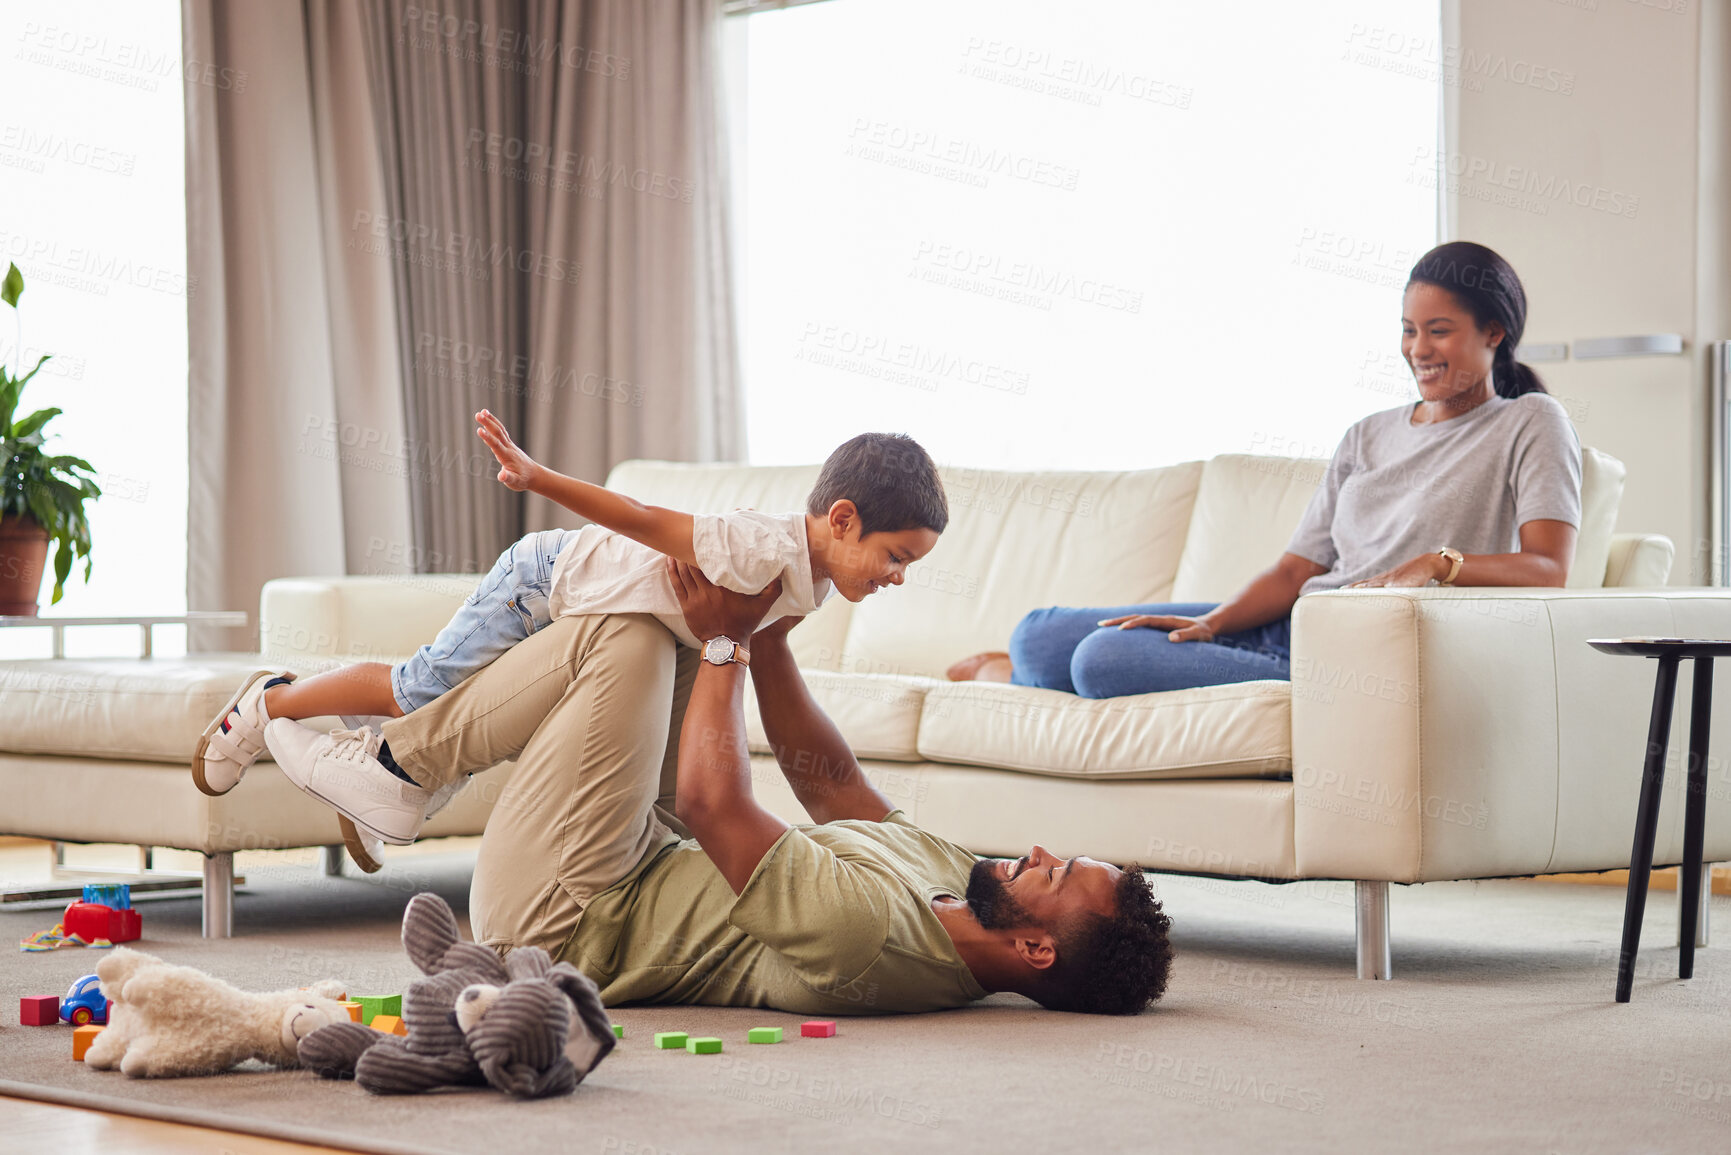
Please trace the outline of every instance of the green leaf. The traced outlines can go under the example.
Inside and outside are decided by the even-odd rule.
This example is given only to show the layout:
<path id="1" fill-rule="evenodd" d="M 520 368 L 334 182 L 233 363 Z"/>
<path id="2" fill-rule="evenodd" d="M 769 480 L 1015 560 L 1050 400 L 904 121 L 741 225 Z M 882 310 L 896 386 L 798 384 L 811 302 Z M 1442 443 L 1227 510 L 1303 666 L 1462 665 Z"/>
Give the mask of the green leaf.
<path id="1" fill-rule="evenodd" d="M 12 437 L 19 439 L 27 437 L 39 431 L 46 423 L 62 413 L 61 409 L 52 407 L 36 411 L 19 421 L 12 429 Z"/>
<path id="2" fill-rule="evenodd" d="M 54 563 L 55 581 L 51 599 L 51 605 L 58 603 L 64 595 L 64 584 L 70 572 L 72 561 L 72 551 L 68 539 L 62 535 L 59 539 Z"/>
<path id="3" fill-rule="evenodd" d="M 16 381 L 17 393 L 21 395 L 22 387 L 32 379 L 45 363 L 52 358 L 52 354 L 43 354 L 32 368 Z"/>
<path id="4" fill-rule="evenodd" d="M 15 263 L 11 263 L 8 272 L 0 286 L 0 299 L 4 300 L 6 304 L 15 307 L 24 287 L 23 277 Z"/>

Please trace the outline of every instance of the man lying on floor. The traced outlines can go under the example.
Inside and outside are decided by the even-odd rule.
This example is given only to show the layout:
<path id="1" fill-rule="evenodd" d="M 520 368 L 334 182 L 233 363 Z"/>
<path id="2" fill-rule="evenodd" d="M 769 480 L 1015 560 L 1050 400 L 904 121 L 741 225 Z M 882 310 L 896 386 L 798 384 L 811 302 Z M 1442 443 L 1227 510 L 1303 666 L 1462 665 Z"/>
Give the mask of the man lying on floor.
<path id="1" fill-rule="evenodd" d="M 1022 859 L 982 859 L 913 825 L 866 777 L 840 734 L 811 697 L 786 641 L 795 617 L 757 629 L 779 592 L 779 583 L 753 598 L 715 587 L 696 570 L 670 561 L 686 622 L 705 645 L 704 660 L 675 664 L 673 635 L 647 615 L 560 618 L 427 707 L 385 724 L 384 740 L 396 777 L 369 753 L 311 768 L 324 796 L 342 809 L 424 805 L 427 794 L 463 774 L 515 756 L 518 765 L 488 821 L 470 895 L 475 938 L 501 951 L 534 943 L 575 964 L 598 983 L 605 1003 L 739 1004 L 816 1015 L 914 1012 L 958 1007 L 997 991 L 1015 991 L 1057 1010 L 1136 1014 L 1163 993 L 1169 972 L 1168 921 L 1141 873 L 1083 857 L 1059 860 L 1037 845 Z M 815 825 L 789 826 L 754 799 L 742 711 L 747 660 L 767 735 L 786 778 Z M 669 705 L 676 720 L 683 705 L 674 791 Z"/>

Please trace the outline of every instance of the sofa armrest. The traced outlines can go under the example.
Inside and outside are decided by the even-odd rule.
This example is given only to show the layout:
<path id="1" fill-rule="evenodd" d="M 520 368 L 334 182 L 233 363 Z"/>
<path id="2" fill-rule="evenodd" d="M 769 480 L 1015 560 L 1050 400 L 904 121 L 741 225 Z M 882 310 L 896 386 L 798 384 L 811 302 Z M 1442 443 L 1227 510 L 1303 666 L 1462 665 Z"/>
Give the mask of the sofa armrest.
<path id="1" fill-rule="evenodd" d="M 1642 635 L 1731 637 L 1731 591 L 1675 590 L 1442 589 L 1330 591 L 1300 598 L 1293 618 L 1292 701 L 1296 857 L 1300 875 L 1404 882 L 1617 868 L 1627 866 L 1655 671 L 1652 661 L 1600 654 L 1586 645 L 1587 638 Z M 1688 727 L 1674 725 L 1657 851 L 1661 863 L 1681 858 L 1680 754 Z M 1731 857 L 1731 780 L 1720 757 L 1713 762 L 1707 823 L 1708 861 Z M 1731 693 L 1721 676 L 1713 712 L 1719 749 L 1731 738 Z M 1679 678 L 1678 717 L 1686 717 L 1691 671 Z"/>
<path id="2" fill-rule="evenodd" d="M 1602 586 L 1607 587 L 1661 587 L 1666 585 L 1674 562 L 1675 548 L 1671 540 L 1662 534 L 1613 534 Z"/>
<path id="3" fill-rule="evenodd" d="M 473 573 L 387 576 L 347 576 L 278 579 L 267 583 L 260 594 L 260 652 L 268 660 L 315 668 L 322 664 L 372 660 L 394 662 L 411 655 L 420 645 L 431 642 L 482 578 Z"/>

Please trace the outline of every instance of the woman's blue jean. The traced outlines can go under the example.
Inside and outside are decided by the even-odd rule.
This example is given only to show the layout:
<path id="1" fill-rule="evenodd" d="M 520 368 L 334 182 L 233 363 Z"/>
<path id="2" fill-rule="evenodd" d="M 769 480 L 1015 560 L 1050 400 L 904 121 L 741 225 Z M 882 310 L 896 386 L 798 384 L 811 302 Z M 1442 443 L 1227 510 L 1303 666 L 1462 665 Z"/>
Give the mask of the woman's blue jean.
<path id="1" fill-rule="evenodd" d="M 1143 627 L 1128 630 L 1097 626 L 1100 620 L 1134 614 L 1169 614 L 1195 618 L 1213 609 L 1217 603 L 1169 603 L 1092 609 L 1050 608 L 1027 614 L 1013 632 L 1009 647 L 1015 684 L 1070 692 L 1086 698 L 1103 698 L 1265 679 L 1289 679 L 1290 618 L 1215 638 L 1214 642 L 1170 642 L 1167 630 Z"/>

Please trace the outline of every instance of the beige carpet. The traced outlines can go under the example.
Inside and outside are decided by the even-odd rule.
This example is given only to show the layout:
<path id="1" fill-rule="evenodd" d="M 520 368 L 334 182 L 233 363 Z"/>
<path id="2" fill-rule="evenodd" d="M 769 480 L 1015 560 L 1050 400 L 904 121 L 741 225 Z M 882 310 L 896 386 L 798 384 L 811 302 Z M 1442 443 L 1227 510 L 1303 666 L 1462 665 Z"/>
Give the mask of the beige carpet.
<path id="1" fill-rule="evenodd" d="M 743 1037 L 750 1025 L 797 1025 L 797 1016 L 711 1008 L 618 1009 L 627 1039 L 572 1097 L 520 1104 L 486 1092 L 383 1099 L 300 1072 L 245 1072 L 204 1079 L 140 1082 L 70 1062 L 70 1029 L 18 1027 L 17 996 L 58 992 L 95 965 L 95 952 L 0 953 L 0 1093 L 40 1093 L 118 1110 L 131 1104 L 168 1117 L 371 1149 L 500 1153 L 570 1151 L 641 1155 L 711 1151 L 1317 1151 L 1601 1152 L 1726 1150 L 1731 1138 L 1731 948 L 1700 951 L 1693 981 L 1675 980 L 1675 899 L 1654 896 L 1633 1004 L 1611 1002 L 1621 891 L 1504 881 L 1395 889 L 1395 982 L 1374 985 L 1353 979 L 1350 889 L 1343 884 L 1275 886 L 1162 878 L 1181 953 L 1170 993 L 1158 1010 L 1132 1020 L 1056 1015 L 1003 995 L 965 1011 L 926 1016 L 843 1020 L 838 1038 L 749 1047 Z M 395 941 L 402 904 L 415 889 L 435 889 L 464 910 L 467 857 L 431 854 L 395 861 L 375 879 L 326 879 L 310 868 L 249 869 L 232 941 L 201 941 L 196 901 L 143 902 L 145 949 L 258 990 L 339 976 L 353 992 L 399 990 L 414 974 Z M 651 1033 L 671 1028 L 724 1036 L 727 1050 L 717 1057 L 653 1051 Z M 0 937 L 10 942 L 53 921 L 53 911 L 0 913 Z M 1716 899 L 1717 930 L 1731 943 L 1731 901 Z"/>

